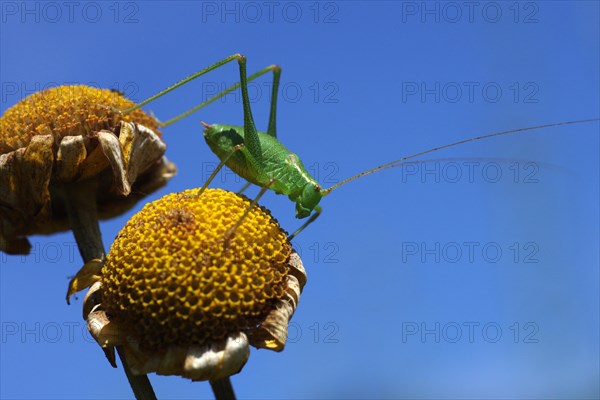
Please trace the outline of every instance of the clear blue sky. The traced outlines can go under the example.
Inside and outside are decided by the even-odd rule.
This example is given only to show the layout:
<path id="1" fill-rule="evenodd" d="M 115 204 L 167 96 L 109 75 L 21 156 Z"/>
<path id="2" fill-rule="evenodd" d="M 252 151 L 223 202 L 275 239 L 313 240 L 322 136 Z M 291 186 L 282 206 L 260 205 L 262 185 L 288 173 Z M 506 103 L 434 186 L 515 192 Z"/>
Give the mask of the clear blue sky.
<path id="1" fill-rule="evenodd" d="M 345 186 L 323 200 L 322 218 L 298 238 L 309 279 L 293 322 L 285 352 L 253 351 L 245 369 L 232 379 L 239 398 L 332 398 L 336 397 L 445 398 L 597 398 L 599 394 L 599 127 L 598 123 L 550 129 L 473 143 L 435 154 L 442 161 L 379 173 Z M 278 116 L 279 138 L 301 157 L 324 186 L 381 163 L 465 137 L 533 125 L 599 116 L 599 2 L 393 2 L 163 2 L 17 2 L 1 3 L 0 58 L 3 111 L 34 90 L 62 83 L 81 83 L 119 89 L 139 101 L 195 71 L 238 51 L 247 55 L 249 71 L 275 63 L 283 66 L 282 91 Z M 122 371 L 110 368 L 98 346 L 86 336 L 79 301 L 68 307 L 63 300 L 68 278 L 82 266 L 70 232 L 49 237 L 31 237 L 35 254 L 25 258 L 0 255 L 1 349 L 0 397 L 8 399 L 123 399 L 132 396 Z M 201 185 L 216 160 L 202 139 L 200 121 L 241 124 L 243 109 L 234 95 L 163 131 L 170 157 L 180 171 L 167 186 L 147 199 Z M 146 107 L 164 120 L 208 97 L 216 87 L 237 81 L 238 70 L 233 63 Z M 159 399 L 211 398 L 209 384 L 151 375 Z M 291 201 L 271 193 L 261 200 L 289 232 L 299 226 Z M 269 77 L 252 86 L 254 115 L 259 128 L 267 129 Z M 106 247 L 141 203 L 125 216 L 101 224 Z M 242 184 L 225 174 L 212 185 L 235 190 Z"/>

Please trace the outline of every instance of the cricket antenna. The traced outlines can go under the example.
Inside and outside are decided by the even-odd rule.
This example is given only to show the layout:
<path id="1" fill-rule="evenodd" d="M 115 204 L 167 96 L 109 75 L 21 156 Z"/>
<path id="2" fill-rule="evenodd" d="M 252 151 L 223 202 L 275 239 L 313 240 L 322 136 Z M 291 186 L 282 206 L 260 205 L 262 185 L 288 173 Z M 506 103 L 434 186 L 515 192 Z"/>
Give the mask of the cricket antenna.
<path id="1" fill-rule="evenodd" d="M 350 182 L 367 175 L 383 170 L 397 167 L 406 163 L 404 161 L 417 157 L 444 149 L 479 140 L 499 136 L 517 133 L 525 131 L 535 130 L 544 128 L 583 123 L 594 122 L 600 121 L 600 117 L 594 119 L 578 120 L 547 124 L 534 126 L 511 130 L 498 132 L 470 138 L 419 152 L 387 163 L 357 174 L 338 183 L 331 187 L 321 191 L 322 195 L 326 196 L 334 190 Z"/>

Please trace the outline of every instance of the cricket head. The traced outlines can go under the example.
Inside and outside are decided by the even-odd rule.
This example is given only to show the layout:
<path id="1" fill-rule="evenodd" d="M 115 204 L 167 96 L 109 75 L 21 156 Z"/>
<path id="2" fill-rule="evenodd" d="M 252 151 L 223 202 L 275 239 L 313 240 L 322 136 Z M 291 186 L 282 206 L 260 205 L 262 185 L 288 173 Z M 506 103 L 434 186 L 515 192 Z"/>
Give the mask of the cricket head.
<path id="1" fill-rule="evenodd" d="M 243 136 L 243 127 L 236 126 L 224 124 L 213 124 L 209 125 L 202 121 L 201 122 L 204 127 L 203 135 L 205 139 L 208 143 L 214 142 L 218 142 L 222 137 L 227 137 L 231 139 L 237 139 L 233 141 L 242 140 Z"/>
<path id="2" fill-rule="evenodd" d="M 308 182 L 304 187 L 301 193 L 296 199 L 296 218 L 302 219 L 308 217 L 318 204 L 323 196 L 321 192 L 321 188 L 319 184 L 315 182 Z"/>
<path id="3" fill-rule="evenodd" d="M 203 122 L 201 122 L 204 127 L 203 135 L 207 144 L 216 155 L 220 158 L 230 153 L 234 146 L 239 144 L 243 144 L 243 127 L 239 127 L 225 124 L 213 124 L 209 125 Z"/>

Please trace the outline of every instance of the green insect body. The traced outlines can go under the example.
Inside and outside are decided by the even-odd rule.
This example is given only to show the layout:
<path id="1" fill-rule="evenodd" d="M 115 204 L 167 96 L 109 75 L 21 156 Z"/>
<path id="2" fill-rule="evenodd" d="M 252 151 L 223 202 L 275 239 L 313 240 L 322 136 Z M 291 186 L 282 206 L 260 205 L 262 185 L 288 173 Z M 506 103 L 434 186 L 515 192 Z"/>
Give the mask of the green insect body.
<path id="1" fill-rule="evenodd" d="M 279 194 L 287 195 L 291 201 L 296 202 L 296 218 L 307 218 L 315 208 L 323 196 L 320 185 L 308 172 L 298 156 L 290 151 L 276 138 L 264 132 L 256 131 L 260 145 L 258 155 L 254 154 L 245 146 L 238 151 L 234 151 L 235 145 L 244 145 L 244 127 L 219 124 L 206 125 L 203 133 L 206 141 L 211 150 L 222 160 L 231 154 L 226 164 L 232 171 L 254 184 L 262 187 L 271 179 L 275 179 L 269 188 Z"/>
<path id="2" fill-rule="evenodd" d="M 203 122 L 205 139 L 208 145 L 221 161 L 219 165 L 207 180 L 199 191 L 199 196 L 223 166 L 227 165 L 230 169 L 250 183 L 260 186 L 262 190 L 254 199 L 246 212 L 228 232 L 225 236 L 229 237 L 241 223 L 249 211 L 268 189 L 288 196 L 296 205 L 296 218 L 311 217 L 289 237 L 290 241 L 321 214 L 320 199 L 345 184 L 362 177 L 379 171 L 404 165 L 411 159 L 440 150 L 487 138 L 556 126 L 599 121 L 599 118 L 546 124 L 493 133 L 466 139 L 430 149 L 395 160 L 352 176 L 324 190 L 315 179 L 309 174 L 298 156 L 289 150 L 277 139 L 276 128 L 276 107 L 281 68 L 274 64 L 246 77 L 246 58 L 239 54 L 234 54 L 184 79 L 140 103 L 126 110 L 117 110 L 123 114 L 127 114 L 196 78 L 234 60 L 239 62 L 240 82 L 228 88 L 197 106 L 168 121 L 158 124 L 163 127 L 171 124 L 195 112 L 238 88 L 242 91 L 244 126 L 217 124 L 209 125 Z M 257 130 L 254 123 L 248 95 L 248 82 L 270 71 L 274 72 L 268 129 L 266 133 Z"/>

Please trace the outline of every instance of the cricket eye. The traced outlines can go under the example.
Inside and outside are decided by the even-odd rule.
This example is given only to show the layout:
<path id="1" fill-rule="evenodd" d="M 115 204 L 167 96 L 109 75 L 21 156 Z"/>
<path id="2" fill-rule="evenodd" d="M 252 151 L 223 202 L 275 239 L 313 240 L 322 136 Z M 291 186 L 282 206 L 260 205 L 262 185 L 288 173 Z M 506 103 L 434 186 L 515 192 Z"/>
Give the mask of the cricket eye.
<path id="1" fill-rule="evenodd" d="M 319 192 L 321 189 L 320 185 L 316 184 L 318 185 L 314 185 L 314 190 L 315 192 Z"/>

